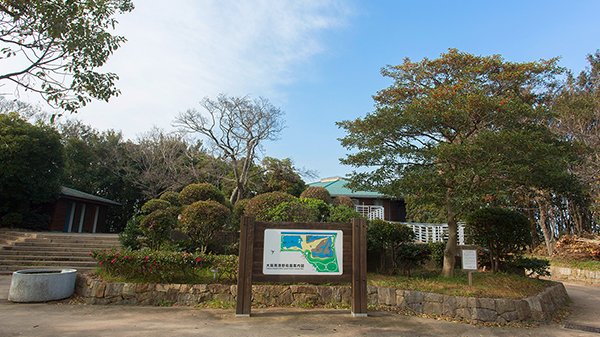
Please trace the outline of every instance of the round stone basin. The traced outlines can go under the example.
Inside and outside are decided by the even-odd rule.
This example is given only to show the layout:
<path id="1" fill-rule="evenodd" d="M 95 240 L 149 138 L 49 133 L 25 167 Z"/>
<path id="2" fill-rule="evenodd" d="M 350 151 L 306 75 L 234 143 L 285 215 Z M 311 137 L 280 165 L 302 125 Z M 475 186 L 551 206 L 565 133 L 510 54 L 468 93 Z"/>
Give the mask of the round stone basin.
<path id="1" fill-rule="evenodd" d="M 28 269 L 13 272 L 9 292 L 8 300 L 14 302 L 43 302 L 68 298 L 74 293 L 77 270 L 73 269 Z"/>

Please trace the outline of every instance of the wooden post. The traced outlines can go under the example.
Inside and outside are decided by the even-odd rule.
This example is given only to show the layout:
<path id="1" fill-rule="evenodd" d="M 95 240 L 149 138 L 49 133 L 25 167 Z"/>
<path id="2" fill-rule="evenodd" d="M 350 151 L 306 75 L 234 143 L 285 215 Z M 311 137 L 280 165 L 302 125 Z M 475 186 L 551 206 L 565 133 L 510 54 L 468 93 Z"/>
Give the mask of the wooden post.
<path id="1" fill-rule="evenodd" d="M 251 310 L 252 288 L 252 274 L 254 242 L 254 232 L 255 226 L 254 219 L 249 217 L 243 216 L 240 222 L 240 236 L 239 259 L 239 267 L 237 285 L 236 317 L 249 317 Z"/>
<path id="2" fill-rule="evenodd" d="M 351 312 L 353 317 L 367 317 L 367 298 L 366 251 L 367 240 L 366 242 L 367 223 L 365 219 L 361 218 L 352 220 L 352 303 L 352 307 Z"/>

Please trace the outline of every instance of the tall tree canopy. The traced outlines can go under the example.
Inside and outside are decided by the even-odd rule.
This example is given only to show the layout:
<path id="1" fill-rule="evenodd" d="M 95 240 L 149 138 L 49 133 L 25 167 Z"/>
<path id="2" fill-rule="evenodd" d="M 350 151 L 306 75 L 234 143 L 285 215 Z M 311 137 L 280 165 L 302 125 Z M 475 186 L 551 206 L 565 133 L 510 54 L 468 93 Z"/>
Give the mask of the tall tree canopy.
<path id="1" fill-rule="evenodd" d="M 215 99 L 205 98 L 201 101 L 202 111 L 190 109 L 178 116 L 175 123 L 183 131 L 201 136 L 207 139 L 209 144 L 213 145 L 218 155 L 228 162 L 233 174 L 235 186 L 230 196 L 230 201 L 234 203 L 243 197 L 250 178 L 250 172 L 259 149 L 264 141 L 276 139 L 279 133 L 283 128 L 282 111 L 273 105 L 265 98 L 250 99 L 249 97 L 232 97 L 221 94 Z"/>
<path id="2" fill-rule="evenodd" d="M 52 106 L 74 113 L 93 98 L 107 101 L 111 97 L 119 94 L 119 90 L 115 87 L 115 81 L 119 78 L 113 73 L 101 73 L 96 70 L 107 62 L 108 57 L 126 40 L 121 36 L 111 35 L 110 31 L 117 25 L 115 14 L 129 12 L 134 8 L 131 0 L 98 0 L 94 1 L 80 0 L 71 1 L 57 0 L 37 0 L 33 1 L 13 0 L 0 1 L 0 60 L 3 71 L 0 75 L 0 82 L 13 82 L 19 88 L 38 93 Z"/>
<path id="3" fill-rule="evenodd" d="M 60 181 L 64 163 L 63 148 L 60 142 L 60 135 L 52 128 L 42 125 L 32 125 L 15 113 L 8 114 L 0 114 L 0 161 L 1 165 L 0 174 L 0 219 L 9 214 L 19 214 L 21 219 L 15 223 L 23 221 L 38 206 L 51 201 L 58 196 L 60 189 Z"/>
<path id="4" fill-rule="evenodd" d="M 498 55 L 490 56 L 478 56 L 451 49 L 437 59 L 416 62 L 406 59 L 401 65 L 385 67 L 381 73 L 395 82 L 375 95 L 376 110 L 363 118 L 337 123 L 348 133 L 341 140 L 341 144 L 353 152 L 342 159 L 342 163 L 358 167 L 369 167 L 370 171 L 351 174 L 353 186 L 374 188 L 389 195 L 410 196 L 412 201 L 424 205 L 434 205 L 444 210 L 449 231 L 449 236 L 444 255 L 444 276 L 453 274 L 457 240 L 457 221 L 469 211 L 491 199 L 503 198 L 515 186 L 545 183 L 548 168 L 559 178 L 565 178 L 568 159 L 562 156 L 568 147 L 554 138 L 547 128 L 547 90 L 560 70 L 555 59 L 545 61 L 520 63 L 508 62 Z"/>

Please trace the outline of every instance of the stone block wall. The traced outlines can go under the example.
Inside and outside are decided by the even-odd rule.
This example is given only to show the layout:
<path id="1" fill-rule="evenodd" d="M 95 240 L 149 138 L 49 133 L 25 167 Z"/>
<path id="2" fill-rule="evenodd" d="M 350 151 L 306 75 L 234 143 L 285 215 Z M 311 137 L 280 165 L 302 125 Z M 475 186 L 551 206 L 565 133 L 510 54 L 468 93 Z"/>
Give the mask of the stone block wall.
<path id="1" fill-rule="evenodd" d="M 568 296 L 562 283 L 556 283 L 537 295 L 522 299 L 501 299 L 461 297 L 392 288 L 368 286 L 368 305 L 415 313 L 448 317 L 473 322 L 488 322 L 503 323 L 529 321 L 547 321 L 568 302 Z M 77 277 L 76 292 L 86 304 L 96 304 L 162 305 L 160 304 L 193 305 L 209 301 L 233 302 L 236 298 L 237 285 L 203 284 L 192 285 L 180 284 L 154 284 L 108 283 L 83 274 Z M 317 305 L 350 306 L 351 290 L 349 286 L 279 285 L 253 285 L 253 294 L 252 301 L 254 306 L 296 306 Z"/>
<path id="2" fill-rule="evenodd" d="M 600 271 L 587 270 L 570 268 L 565 267 L 551 266 L 550 271 L 552 279 L 565 280 L 570 280 L 584 282 L 597 285 L 596 284 L 600 285 Z"/>

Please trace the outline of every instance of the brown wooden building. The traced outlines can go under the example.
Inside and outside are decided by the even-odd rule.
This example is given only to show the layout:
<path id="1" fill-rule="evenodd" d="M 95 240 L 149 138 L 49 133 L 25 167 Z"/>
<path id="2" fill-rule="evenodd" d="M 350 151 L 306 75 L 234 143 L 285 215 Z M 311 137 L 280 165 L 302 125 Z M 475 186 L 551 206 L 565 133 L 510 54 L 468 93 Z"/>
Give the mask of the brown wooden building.
<path id="1" fill-rule="evenodd" d="M 348 196 L 353 200 L 356 210 L 368 219 L 381 219 L 396 222 L 402 222 L 406 221 L 406 208 L 404 200 L 388 196 L 377 192 L 369 191 L 353 191 L 347 187 L 348 181 L 340 177 L 324 178 L 318 182 L 307 184 L 310 186 L 318 186 L 326 188 L 333 198 L 340 196 Z"/>
<path id="2" fill-rule="evenodd" d="M 54 206 L 49 229 L 51 231 L 73 232 L 80 233 L 101 233 L 107 231 L 106 224 L 106 211 L 109 206 L 116 206 L 120 204 L 111 200 L 107 199 L 66 187 L 62 187 L 60 195 Z"/>

